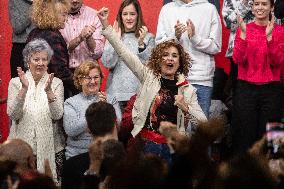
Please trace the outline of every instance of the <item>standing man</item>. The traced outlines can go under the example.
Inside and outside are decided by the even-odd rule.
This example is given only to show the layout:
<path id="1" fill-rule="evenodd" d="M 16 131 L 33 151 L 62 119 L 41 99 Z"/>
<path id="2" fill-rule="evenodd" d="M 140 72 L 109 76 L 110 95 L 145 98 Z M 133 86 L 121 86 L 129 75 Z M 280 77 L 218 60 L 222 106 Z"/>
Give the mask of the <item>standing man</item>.
<path id="1" fill-rule="evenodd" d="M 197 93 L 199 104 L 207 117 L 209 116 L 209 111 L 211 100 L 214 72 L 215 66 L 214 55 L 221 51 L 221 24 L 219 16 L 215 6 L 210 3 L 206 0 L 173 0 L 173 2 L 167 4 L 162 7 L 159 17 L 156 39 L 156 44 L 173 38 L 179 41 L 189 54 L 192 60 L 192 62 L 189 73 L 188 78 L 192 85 L 197 89 Z"/>
<path id="2" fill-rule="evenodd" d="M 102 54 L 105 40 L 101 33 L 102 26 L 97 15 L 95 10 L 83 4 L 83 0 L 69 0 L 71 6 L 70 10 L 65 27 L 65 28 L 60 31 L 66 41 L 68 48 L 70 62 L 69 60 L 69 68 L 74 71 L 75 68 L 79 66 L 81 62 L 88 60 L 95 60 L 99 59 Z"/>
<path id="3" fill-rule="evenodd" d="M 18 76 L 17 71 L 17 67 L 21 67 L 24 71 L 25 70 L 22 52 L 26 44 L 27 37 L 30 32 L 33 28 L 30 17 L 30 9 L 32 4 L 32 0 L 9 0 L 9 18 L 12 28 L 13 32 L 12 33 L 12 47 L 10 59 L 10 64 L 11 78 L 16 77 Z"/>

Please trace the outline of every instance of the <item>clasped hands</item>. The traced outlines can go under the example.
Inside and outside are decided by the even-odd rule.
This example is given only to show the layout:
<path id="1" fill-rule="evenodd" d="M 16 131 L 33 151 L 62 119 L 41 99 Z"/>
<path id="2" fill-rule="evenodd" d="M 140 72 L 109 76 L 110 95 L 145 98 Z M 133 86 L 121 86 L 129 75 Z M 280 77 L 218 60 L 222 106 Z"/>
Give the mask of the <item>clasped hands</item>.
<path id="1" fill-rule="evenodd" d="M 192 38 L 195 34 L 195 27 L 193 23 L 190 19 L 188 19 L 185 24 L 181 23 L 178 19 L 174 27 L 175 31 L 175 35 L 178 40 L 180 40 L 182 34 L 187 31 L 188 37 L 188 38 Z"/>

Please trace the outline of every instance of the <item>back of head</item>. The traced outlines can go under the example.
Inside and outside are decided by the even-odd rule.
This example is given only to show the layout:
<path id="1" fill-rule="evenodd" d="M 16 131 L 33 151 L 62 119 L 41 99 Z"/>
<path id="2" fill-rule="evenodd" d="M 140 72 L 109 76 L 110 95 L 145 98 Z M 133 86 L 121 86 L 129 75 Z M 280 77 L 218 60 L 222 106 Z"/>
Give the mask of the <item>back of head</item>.
<path id="1" fill-rule="evenodd" d="M 12 139 L 6 141 L 2 144 L 0 146 L 0 155 L 9 160 L 16 162 L 17 166 L 17 168 L 22 170 L 31 169 L 35 169 L 35 159 L 33 153 L 33 151 L 29 144 L 24 141 L 20 139 Z"/>
<path id="2" fill-rule="evenodd" d="M 85 114 L 87 122 L 88 127 L 90 131 L 93 136 L 104 136 L 108 134 L 111 134 L 115 126 L 116 119 L 116 115 L 114 107 L 110 104 L 106 102 L 100 101 L 98 102 L 92 103 L 87 109 Z"/>
<path id="3" fill-rule="evenodd" d="M 245 189 L 260 188 L 267 189 L 271 189 L 275 188 L 275 183 L 273 178 L 268 169 L 264 164 L 255 157 L 247 153 L 240 156 L 236 157 L 228 162 L 221 164 L 219 168 L 216 183 L 216 188 L 225 189 L 238 189 L 240 188 Z"/>
<path id="4" fill-rule="evenodd" d="M 18 188 L 19 189 L 55 189 L 57 188 L 54 182 L 53 182 L 52 178 L 49 177 L 36 171 L 26 171 L 28 172 L 24 172 L 21 176 L 20 181 Z"/>

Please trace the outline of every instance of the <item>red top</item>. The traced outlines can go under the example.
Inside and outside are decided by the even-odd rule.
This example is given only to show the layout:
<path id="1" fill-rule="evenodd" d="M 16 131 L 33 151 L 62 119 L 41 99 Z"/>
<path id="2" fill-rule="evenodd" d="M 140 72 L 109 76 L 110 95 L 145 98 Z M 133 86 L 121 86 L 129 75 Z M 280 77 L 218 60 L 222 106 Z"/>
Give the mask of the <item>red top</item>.
<path id="1" fill-rule="evenodd" d="M 259 84 L 268 83 L 274 81 L 280 81 L 280 76 L 281 68 L 284 63 L 284 27 L 276 24 L 275 23 L 272 35 L 272 40 L 268 42 L 265 35 L 266 26 L 259 26 L 253 22 L 248 24 L 247 23 L 246 39 L 244 40 L 240 38 L 240 29 L 237 31 L 233 53 L 233 59 L 236 64 L 238 64 L 238 79 L 247 81 L 252 83 Z"/>

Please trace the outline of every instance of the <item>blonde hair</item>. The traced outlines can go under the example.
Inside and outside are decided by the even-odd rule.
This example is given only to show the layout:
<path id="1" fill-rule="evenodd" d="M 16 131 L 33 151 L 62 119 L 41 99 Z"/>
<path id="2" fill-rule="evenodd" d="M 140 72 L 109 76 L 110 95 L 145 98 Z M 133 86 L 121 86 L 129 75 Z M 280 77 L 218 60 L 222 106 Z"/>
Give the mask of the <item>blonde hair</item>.
<path id="1" fill-rule="evenodd" d="M 65 9 L 68 11 L 69 11 L 70 7 L 69 3 L 65 0 L 34 0 L 33 2 L 31 14 L 31 19 L 34 24 L 40 29 L 59 29 L 60 27 L 60 23 L 58 17 L 58 7 L 55 5 L 59 4 Z"/>
<path id="2" fill-rule="evenodd" d="M 73 78 L 75 87 L 80 90 L 82 90 L 82 86 L 80 82 L 80 79 L 83 77 L 88 75 L 92 69 L 97 69 L 99 71 L 101 79 L 101 83 L 103 78 L 104 77 L 101 69 L 100 66 L 97 61 L 89 61 L 89 60 L 81 63 L 79 67 L 76 68 L 74 74 Z"/>

